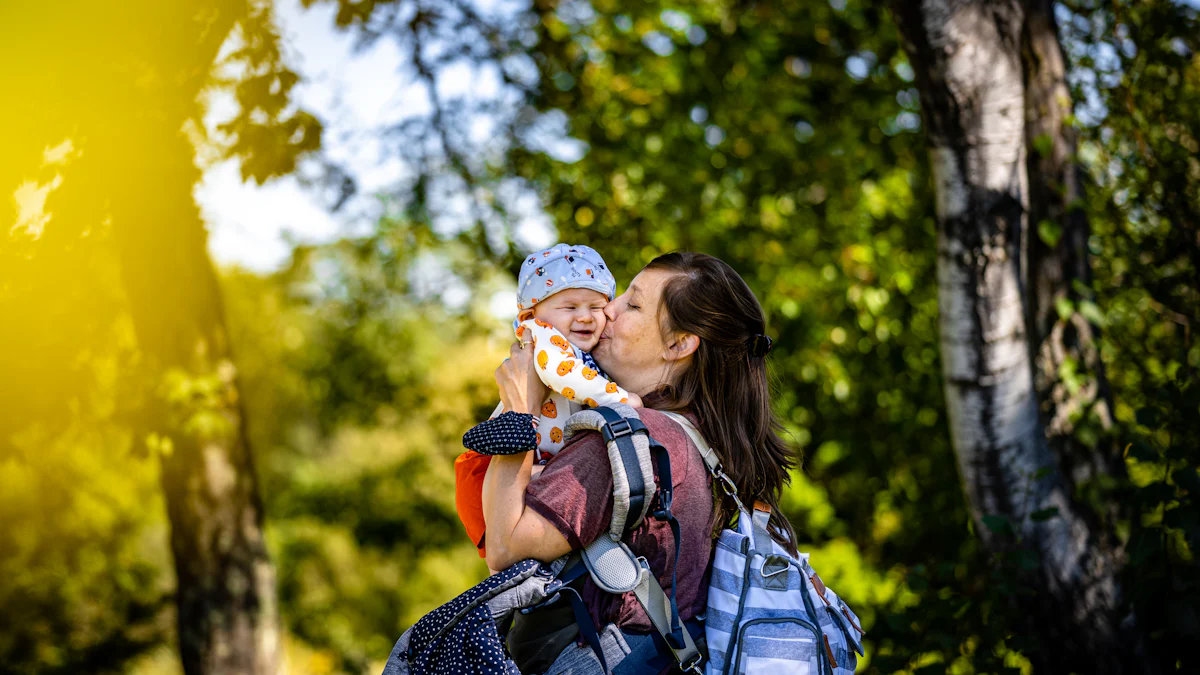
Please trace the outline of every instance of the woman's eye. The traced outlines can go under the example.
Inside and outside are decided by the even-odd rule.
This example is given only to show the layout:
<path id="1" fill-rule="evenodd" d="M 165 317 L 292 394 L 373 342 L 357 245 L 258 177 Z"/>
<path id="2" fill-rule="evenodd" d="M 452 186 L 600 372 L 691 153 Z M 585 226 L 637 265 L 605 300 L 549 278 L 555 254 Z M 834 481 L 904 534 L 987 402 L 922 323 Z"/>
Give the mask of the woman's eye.
<path id="1" fill-rule="evenodd" d="M 628 304 L 627 306 L 631 309 L 639 309 L 640 307 L 636 305 L 632 304 Z"/>

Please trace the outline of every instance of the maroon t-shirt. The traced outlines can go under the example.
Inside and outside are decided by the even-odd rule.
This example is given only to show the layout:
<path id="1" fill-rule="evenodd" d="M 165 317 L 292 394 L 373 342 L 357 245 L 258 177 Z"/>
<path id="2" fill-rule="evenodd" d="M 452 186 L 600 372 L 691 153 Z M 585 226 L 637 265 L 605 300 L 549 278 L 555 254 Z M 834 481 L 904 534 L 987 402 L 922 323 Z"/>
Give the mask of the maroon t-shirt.
<path id="1" fill-rule="evenodd" d="M 525 497 L 526 505 L 548 520 L 563 534 L 574 549 L 580 549 L 608 531 L 613 507 L 613 478 L 606 448 L 600 433 L 588 431 L 577 435 L 548 462 L 540 476 L 529 483 Z M 668 450 L 674 489 L 672 511 L 679 523 L 681 530 L 677 598 L 681 619 L 690 619 L 703 611 L 706 605 L 714 519 L 711 480 L 699 452 L 679 425 L 663 414 L 651 409 L 639 409 L 640 416 L 650 435 Z M 643 522 L 625 537 L 625 541 L 636 556 L 644 556 L 666 593 L 670 595 L 674 557 L 674 538 L 668 523 L 647 516 Z M 582 595 L 599 627 L 615 622 L 620 628 L 633 632 L 649 632 L 653 627 L 632 592 L 619 596 L 600 591 L 588 576 Z M 687 416 L 695 424 L 695 416 Z"/>

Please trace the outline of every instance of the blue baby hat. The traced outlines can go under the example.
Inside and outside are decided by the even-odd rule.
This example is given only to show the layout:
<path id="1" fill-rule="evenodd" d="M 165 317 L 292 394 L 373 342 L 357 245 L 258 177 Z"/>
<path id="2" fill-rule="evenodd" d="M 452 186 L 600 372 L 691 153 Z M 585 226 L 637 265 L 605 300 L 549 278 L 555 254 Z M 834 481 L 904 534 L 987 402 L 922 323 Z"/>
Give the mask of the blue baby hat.
<path id="1" fill-rule="evenodd" d="M 610 300 L 615 296 L 616 283 L 615 278 L 598 252 L 588 246 L 560 244 L 532 254 L 523 262 L 518 279 L 518 310 L 531 309 L 537 303 L 556 293 L 567 289 L 582 288 L 596 291 L 604 295 Z"/>

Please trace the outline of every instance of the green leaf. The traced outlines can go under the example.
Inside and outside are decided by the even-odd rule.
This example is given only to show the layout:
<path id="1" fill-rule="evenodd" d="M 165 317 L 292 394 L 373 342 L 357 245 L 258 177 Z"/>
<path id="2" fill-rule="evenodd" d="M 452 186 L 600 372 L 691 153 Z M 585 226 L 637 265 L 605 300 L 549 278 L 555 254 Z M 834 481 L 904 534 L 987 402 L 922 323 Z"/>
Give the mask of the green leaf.
<path id="1" fill-rule="evenodd" d="M 1008 518 L 1001 515 L 989 514 L 981 517 L 982 522 L 991 532 L 999 534 L 1012 534 L 1014 531 Z"/>
<path id="2" fill-rule="evenodd" d="M 1074 306 L 1070 299 L 1063 297 L 1059 297 L 1055 302 L 1056 311 L 1060 319 L 1068 322 L 1074 312 Z"/>
<path id="3" fill-rule="evenodd" d="M 1040 239 L 1049 247 L 1054 248 L 1061 238 L 1062 230 L 1058 224 L 1052 221 L 1047 220 L 1043 220 L 1039 222 L 1037 230 Z"/>
<path id="4" fill-rule="evenodd" d="M 1105 316 L 1096 303 L 1086 300 L 1079 302 L 1079 312 L 1085 319 L 1098 326 L 1104 326 L 1106 322 Z"/>
<path id="5" fill-rule="evenodd" d="M 1041 134 L 1034 138 L 1032 143 L 1034 151 L 1041 156 L 1048 156 L 1051 152 L 1053 148 L 1053 140 L 1049 134 Z"/>
<path id="6" fill-rule="evenodd" d="M 1037 510 L 1030 514 L 1030 519 L 1034 522 L 1043 522 L 1057 516 L 1059 511 L 1057 507 L 1049 507 Z"/>

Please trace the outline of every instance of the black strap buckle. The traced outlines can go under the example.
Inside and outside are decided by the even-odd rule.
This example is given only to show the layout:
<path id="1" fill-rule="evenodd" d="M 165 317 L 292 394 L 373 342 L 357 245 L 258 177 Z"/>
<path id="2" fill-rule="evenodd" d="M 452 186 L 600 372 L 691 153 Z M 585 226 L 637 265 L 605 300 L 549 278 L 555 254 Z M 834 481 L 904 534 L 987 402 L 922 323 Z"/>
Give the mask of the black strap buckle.
<path id="1" fill-rule="evenodd" d="M 617 438 L 630 435 L 634 432 L 628 420 L 623 418 L 608 423 L 601 429 L 602 435 L 606 442 L 610 442 Z"/>
<path id="2" fill-rule="evenodd" d="M 656 491 L 654 502 L 652 504 L 652 511 L 651 515 L 656 519 L 662 521 L 668 520 L 672 515 L 673 490 L 666 488 L 661 488 Z"/>

